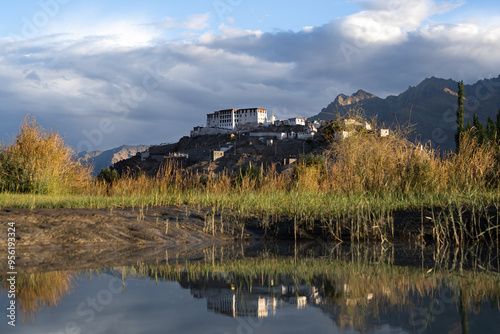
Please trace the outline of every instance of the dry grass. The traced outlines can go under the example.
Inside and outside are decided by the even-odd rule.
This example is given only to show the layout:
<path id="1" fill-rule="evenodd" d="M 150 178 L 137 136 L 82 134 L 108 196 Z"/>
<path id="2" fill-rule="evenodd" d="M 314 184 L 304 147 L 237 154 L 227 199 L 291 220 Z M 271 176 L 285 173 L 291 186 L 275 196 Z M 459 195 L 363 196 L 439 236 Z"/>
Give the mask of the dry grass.
<path id="1" fill-rule="evenodd" d="M 499 181 L 500 157 L 498 146 L 478 143 L 471 133 L 463 134 L 461 150 L 458 154 L 452 153 L 444 157 L 427 145 L 415 144 L 407 141 L 407 130 L 397 130 L 384 139 L 362 130 L 346 139 L 332 142 L 322 156 L 302 156 L 292 174 L 277 174 L 275 166 L 265 170 L 260 166 L 245 166 L 233 176 L 226 172 L 206 174 L 191 173 L 172 163 L 165 163 L 155 176 L 150 176 L 140 173 L 127 173 L 109 183 L 102 180 L 89 181 L 88 170 L 72 161 L 71 151 L 57 134 L 44 132 L 31 118 L 27 118 L 15 143 L 1 151 L 0 168 L 3 191 L 49 194 L 54 198 L 31 197 L 25 200 L 5 193 L 0 196 L 0 205 L 22 207 L 136 207 L 170 205 L 185 205 L 211 207 L 219 214 L 230 215 L 237 220 L 258 216 L 267 224 L 276 224 L 285 217 L 297 221 L 300 227 L 312 229 L 317 221 L 339 240 L 346 230 L 359 240 L 374 239 L 386 241 L 393 232 L 392 213 L 396 210 L 407 209 L 411 210 L 436 209 L 434 236 L 439 240 L 450 238 L 461 240 L 461 236 L 475 238 L 486 236 L 480 222 L 484 218 L 488 219 L 488 235 L 498 234 L 498 224 L 493 216 L 474 218 L 473 234 L 466 230 L 470 222 L 463 221 L 463 212 L 468 211 L 489 213 L 483 209 L 492 206 L 497 208 L 500 201 Z M 67 197 L 56 198 L 59 194 L 73 194 Z"/>
<path id="2" fill-rule="evenodd" d="M 27 116 L 22 124 L 18 135 L 12 144 L 0 150 L 0 188 L 4 191 L 27 193 L 57 194 L 78 192 L 85 188 L 90 182 L 90 168 L 81 165 L 74 158 L 74 151 L 66 145 L 60 135 L 54 132 L 46 132 L 36 121 L 34 117 Z"/>

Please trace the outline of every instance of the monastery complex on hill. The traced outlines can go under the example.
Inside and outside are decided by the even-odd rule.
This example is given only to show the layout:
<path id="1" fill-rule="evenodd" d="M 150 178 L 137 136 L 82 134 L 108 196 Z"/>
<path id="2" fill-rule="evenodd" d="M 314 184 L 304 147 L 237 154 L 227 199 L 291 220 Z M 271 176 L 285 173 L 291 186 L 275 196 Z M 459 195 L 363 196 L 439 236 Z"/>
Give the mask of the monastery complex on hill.
<path id="1" fill-rule="evenodd" d="M 303 126 L 302 137 L 306 134 L 308 138 L 312 138 L 319 127 L 327 123 L 325 121 L 307 122 L 305 118 L 290 118 L 286 120 L 276 120 L 273 111 L 271 118 L 268 119 L 268 114 L 267 109 L 259 108 L 246 108 L 244 109 L 230 109 L 220 110 L 213 113 L 207 114 L 206 127 L 195 127 L 191 133 L 191 137 L 203 135 L 211 135 L 236 133 L 253 132 L 257 130 L 261 127 L 278 126 L 288 125 L 289 126 Z M 266 129 L 266 134 L 270 131 Z"/>

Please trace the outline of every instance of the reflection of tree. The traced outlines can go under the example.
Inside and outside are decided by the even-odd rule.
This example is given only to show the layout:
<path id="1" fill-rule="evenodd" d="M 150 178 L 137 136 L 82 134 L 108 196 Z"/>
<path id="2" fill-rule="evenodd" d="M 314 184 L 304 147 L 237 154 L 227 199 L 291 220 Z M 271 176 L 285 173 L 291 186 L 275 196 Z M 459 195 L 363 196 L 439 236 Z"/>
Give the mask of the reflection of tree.
<path id="1" fill-rule="evenodd" d="M 463 289 L 460 289 L 460 305 L 459 303 L 462 326 L 462 334 L 469 334 L 468 315 L 468 308 L 467 303 L 464 301 L 465 297 L 464 299 Z"/>
<path id="2" fill-rule="evenodd" d="M 24 322 L 33 323 L 38 312 L 45 307 L 53 307 L 57 305 L 65 294 L 69 293 L 73 285 L 74 274 L 66 272 L 50 272 L 48 273 L 24 274 L 16 276 L 16 300 Z M 7 291 L 9 287 L 8 282 L 4 281 L 3 288 Z"/>

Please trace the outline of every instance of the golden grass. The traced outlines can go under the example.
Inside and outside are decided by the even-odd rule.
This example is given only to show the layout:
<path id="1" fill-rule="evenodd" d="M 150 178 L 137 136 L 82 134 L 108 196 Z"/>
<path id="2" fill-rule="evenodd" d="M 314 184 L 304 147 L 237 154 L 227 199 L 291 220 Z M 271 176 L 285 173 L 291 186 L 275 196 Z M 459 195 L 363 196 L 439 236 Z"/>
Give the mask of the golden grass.
<path id="1" fill-rule="evenodd" d="M 464 211 L 478 212 L 489 207 L 498 208 L 500 201 L 500 155 L 498 146 L 478 143 L 472 133 L 463 133 L 461 151 L 443 156 L 427 145 L 415 144 L 405 139 L 408 133 L 396 130 L 391 136 L 383 138 L 361 131 L 344 140 L 333 141 L 321 156 L 302 156 L 292 173 L 285 175 L 277 172 L 275 166 L 266 170 L 258 166 L 244 166 L 235 176 L 226 172 L 205 174 L 193 173 L 179 167 L 174 163 L 165 163 L 153 177 L 140 173 L 126 173 L 112 182 L 89 179 L 89 170 L 73 161 L 71 151 L 57 134 L 44 132 L 34 119 L 27 117 L 14 143 L 0 151 L 0 183 L 3 191 L 0 195 L 0 207 L 88 207 L 93 208 L 116 207 L 136 207 L 170 205 L 183 205 L 211 207 L 218 213 L 232 216 L 238 220 L 257 216 L 268 224 L 278 223 L 284 217 L 295 220 L 303 227 L 313 228 L 317 221 L 338 239 L 346 229 L 359 240 L 372 239 L 387 240 L 393 230 L 391 217 L 394 210 L 435 210 L 435 238 L 439 240 L 452 236 L 459 243 L 470 223 L 462 220 Z M 488 217 L 487 233 L 498 232 L 498 223 L 493 215 Z M 485 235 L 479 223 L 481 216 L 474 224 L 473 239 Z M 13 194 L 18 192 L 30 193 L 24 197 Z"/>
<path id="2" fill-rule="evenodd" d="M 81 165 L 74 158 L 74 153 L 72 149 L 66 146 L 62 138 L 56 132 L 46 132 L 36 121 L 34 117 L 26 116 L 21 126 L 20 131 L 12 145 L 0 149 L 0 188 L 4 191 L 27 193 L 40 193 L 53 194 L 74 193 L 82 190 L 90 181 L 90 168 Z"/>

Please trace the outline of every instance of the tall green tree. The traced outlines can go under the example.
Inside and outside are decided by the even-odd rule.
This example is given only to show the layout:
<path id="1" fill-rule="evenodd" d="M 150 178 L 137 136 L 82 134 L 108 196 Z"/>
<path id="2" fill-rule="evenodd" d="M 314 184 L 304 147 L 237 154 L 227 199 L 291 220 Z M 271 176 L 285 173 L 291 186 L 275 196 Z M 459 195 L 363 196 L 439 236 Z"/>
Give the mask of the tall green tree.
<path id="1" fill-rule="evenodd" d="M 484 127 L 479 120 L 478 115 L 475 113 L 474 112 L 473 121 L 474 133 L 477 139 L 479 144 L 483 144 L 485 142 L 486 136 L 486 132 L 484 128 Z"/>
<path id="2" fill-rule="evenodd" d="M 488 118 L 486 129 L 486 136 L 488 141 L 490 141 L 495 140 L 496 134 L 496 127 L 490 115 Z"/>
<path id="3" fill-rule="evenodd" d="M 500 140 L 500 108 L 499 108 L 496 118 L 496 137 L 499 142 Z"/>
<path id="4" fill-rule="evenodd" d="M 465 98 L 464 85 L 462 80 L 458 85 L 458 106 L 456 114 L 457 118 L 457 132 L 455 136 L 456 145 L 456 149 L 458 153 L 460 149 L 460 138 L 461 134 L 465 129 L 464 123 L 465 113 L 464 103 L 463 101 Z"/>

